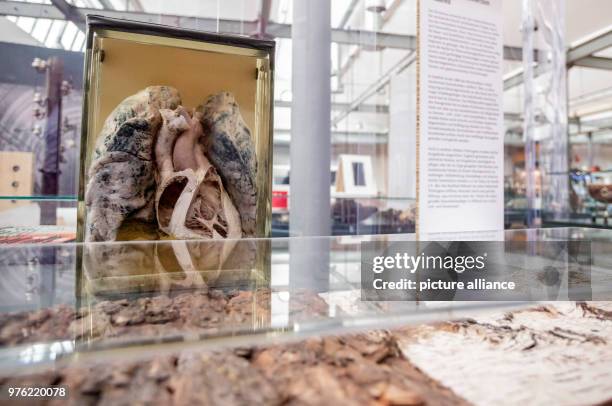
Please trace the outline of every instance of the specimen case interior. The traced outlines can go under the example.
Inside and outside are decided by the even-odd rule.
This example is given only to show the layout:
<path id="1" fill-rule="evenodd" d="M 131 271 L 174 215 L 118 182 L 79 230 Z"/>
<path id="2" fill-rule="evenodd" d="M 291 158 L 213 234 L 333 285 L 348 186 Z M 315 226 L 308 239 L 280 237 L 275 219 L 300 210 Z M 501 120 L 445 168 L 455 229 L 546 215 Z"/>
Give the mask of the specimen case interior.
<path id="1" fill-rule="evenodd" d="M 103 241 L 169 239 L 264 237 L 270 232 L 271 203 L 272 105 L 275 42 L 271 41 L 182 29 L 159 25 L 89 15 L 84 80 L 84 96 L 79 195 L 78 241 Z M 169 165 L 164 168 L 157 150 L 164 133 L 173 129 L 172 125 L 190 129 L 197 124 L 203 135 L 198 142 L 188 143 L 188 132 L 173 134 Z M 189 165 L 187 151 L 200 148 L 206 164 L 195 155 L 194 176 L 182 176 Z M 202 189 L 186 196 L 185 189 Z M 208 201 L 194 209 L 195 201 Z"/>

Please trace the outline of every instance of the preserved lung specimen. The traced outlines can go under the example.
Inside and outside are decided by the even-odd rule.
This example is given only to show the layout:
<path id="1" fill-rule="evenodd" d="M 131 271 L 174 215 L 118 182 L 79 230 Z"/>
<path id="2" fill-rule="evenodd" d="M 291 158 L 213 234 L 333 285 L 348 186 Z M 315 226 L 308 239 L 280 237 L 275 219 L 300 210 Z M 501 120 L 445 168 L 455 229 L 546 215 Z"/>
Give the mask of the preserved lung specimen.
<path id="1" fill-rule="evenodd" d="M 87 241 L 104 241 L 115 240 L 117 231 L 120 226 L 127 217 L 146 207 L 153 195 L 155 185 L 154 174 L 154 165 L 151 154 L 152 146 L 151 139 L 159 127 L 160 120 L 159 113 L 152 112 L 146 117 L 129 119 L 121 125 L 113 137 L 114 142 L 110 143 L 105 153 L 92 164 L 89 174 L 90 178 L 85 199 L 88 210 L 88 216 Z"/>
<path id="2" fill-rule="evenodd" d="M 113 111 L 106 120 L 99 136 L 94 155 L 94 160 L 99 158 L 104 155 L 109 146 L 114 142 L 114 136 L 122 125 L 129 119 L 145 115 L 151 110 L 156 111 L 160 109 L 176 109 L 181 103 L 181 98 L 179 93 L 175 88 L 167 86 L 150 86 L 134 95 L 128 97 L 121 102 Z M 151 138 L 150 143 L 155 142 Z"/>
<path id="3" fill-rule="evenodd" d="M 206 100 L 202 109 L 204 114 L 203 122 L 206 135 L 204 139 L 207 154 L 213 164 L 217 169 L 240 215 L 242 230 L 245 236 L 255 236 L 257 195 L 256 178 L 257 171 L 255 149 L 250 132 L 245 123 L 235 98 L 227 91 L 210 97 Z"/>
<path id="4" fill-rule="evenodd" d="M 88 211 L 86 233 L 86 241 L 115 241 L 117 230 L 125 219 L 131 215 L 149 219 L 153 218 L 152 206 L 155 188 L 155 165 L 153 159 L 155 137 L 161 125 L 160 108 L 176 108 L 180 103 L 180 97 L 176 89 L 164 86 L 152 86 L 126 99 L 118 105 L 107 119 L 101 132 L 92 163 L 89 169 L 89 179 L 86 189 L 85 201 Z"/>
<path id="5" fill-rule="evenodd" d="M 124 100 L 108 117 L 100 134 L 89 170 L 89 179 L 86 189 L 87 223 L 86 241 L 112 241 L 116 239 L 119 228 L 125 223 L 122 231 L 130 227 L 134 219 L 145 221 L 172 238 L 181 239 L 234 239 L 255 234 L 257 191 L 255 183 L 256 171 L 256 160 L 253 142 L 233 95 L 224 92 L 211 97 L 196 111 L 190 111 L 183 107 L 177 90 L 166 86 L 152 86 Z M 229 243 L 219 255 L 221 265 L 231 248 Z"/>

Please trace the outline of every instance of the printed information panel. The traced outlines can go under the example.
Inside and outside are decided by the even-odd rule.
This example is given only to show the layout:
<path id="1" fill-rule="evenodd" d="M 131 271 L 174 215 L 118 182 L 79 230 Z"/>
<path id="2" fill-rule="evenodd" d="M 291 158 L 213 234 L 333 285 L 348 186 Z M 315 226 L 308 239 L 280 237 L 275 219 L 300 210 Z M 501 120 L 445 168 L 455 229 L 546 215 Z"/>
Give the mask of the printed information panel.
<path id="1" fill-rule="evenodd" d="M 419 122 L 418 143 L 418 232 L 421 239 L 428 239 L 429 233 L 503 230 L 503 98 L 502 65 L 503 50 L 502 35 L 502 0 L 419 0 Z"/>

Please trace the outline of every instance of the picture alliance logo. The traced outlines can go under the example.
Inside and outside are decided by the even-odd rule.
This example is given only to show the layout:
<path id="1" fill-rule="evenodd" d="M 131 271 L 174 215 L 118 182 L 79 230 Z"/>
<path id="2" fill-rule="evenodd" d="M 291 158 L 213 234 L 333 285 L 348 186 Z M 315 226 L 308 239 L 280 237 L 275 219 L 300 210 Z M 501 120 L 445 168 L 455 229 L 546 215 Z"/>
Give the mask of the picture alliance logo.
<path id="1" fill-rule="evenodd" d="M 373 259 L 373 272 L 379 274 L 389 270 L 403 270 L 413 274 L 419 271 L 453 271 L 459 274 L 471 270 L 486 271 L 486 264 L 487 254 L 486 252 L 481 255 L 428 255 L 424 253 L 415 256 L 407 253 L 398 253 L 388 256 L 375 256 Z"/>

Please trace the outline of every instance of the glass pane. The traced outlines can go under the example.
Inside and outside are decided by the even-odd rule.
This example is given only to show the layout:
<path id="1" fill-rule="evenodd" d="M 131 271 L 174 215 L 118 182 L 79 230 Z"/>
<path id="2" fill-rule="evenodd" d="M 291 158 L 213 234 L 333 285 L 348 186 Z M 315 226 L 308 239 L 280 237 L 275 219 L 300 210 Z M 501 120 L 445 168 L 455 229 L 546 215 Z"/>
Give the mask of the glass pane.
<path id="1" fill-rule="evenodd" d="M 383 8 L 363 0 L 330 1 L 330 25 L 334 30 L 330 46 L 331 130 L 332 145 L 330 171 L 331 234 L 360 229 L 359 224 L 338 223 L 336 203 L 349 201 L 362 213 L 376 200 L 375 217 L 385 218 L 394 210 L 401 212 L 403 218 L 410 218 L 414 210 L 416 157 L 413 146 L 416 128 L 416 81 L 414 55 L 416 28 L 416 1 L 386 1 Z M 271 200 L 282 205 L 273 208 L 279 219 L 276 229 L 289 229 L 291 161 L 293 93 L 296 74 L 309 68 L 293 65 L 294 43 L 291 38 L 294 6 L 293 0 L 272 0 L 269 20 L 264 34 L 258 21 L 262 2 L 245 0 L 220 1 L 216 0 L 175 2 L 111 0 L 113 8 L 127 12 L 125 18 L 139 18 L 143 12 L 148 21 L 198 30 L 230 32 L 249 36 L 267 34 L 276 41 L 275 98 L 273 196 L 284 196 L 279 200 Z M 2 70 L 10 80 L 0 85 L 13 102 L 2 104 L 2 125 L 8 129 L 0 138 L 1 151 L 33 152 L 34 156 L 34 179 L 32 195 L 41 194 L 40 167 L 44 150 L 45 119 L 41 115 L 42 108 L 30 102 L 36 92 L 45 97 L 44 73 L 34 77 L 28 67 L 35 57 L 49 58 L 48 48 L 63 48 L 80 52 L 62 55 L 66 71 L 65 79 L 76 84 L 63 109 L 70 111 L 69 126 L 80 126 L 80 83 L 82 75 L 83 33 L 70 21 L 39 19 L 31 16 L 7 17 L 7 23 L 12 23 L 21 35 L 12 35 L 8 42 L 33 45 L 44 41 L 44 46 L 36 50 L 29 48 L 27 60 L 3 65 Z M 611 206 L 596 192 L 610 183 L 609 175 L 612 134 L 609 130 L 612 121 L 609 117 L 611 70 L 573 65 L 568 72 L 570 144 L 570 220 L 606 228 Z M 522 72 L 520 23 L 522 11 L 520 2 L 504 1 L 504 72 L 507 86 L 504 94 L 505 134 L 505 175 L 506 227 L 524 227 L 526 221 L 525 198 L 525 160 L 523 136 L 523 88 L 520 79 L 514 86 L 511 79 Z M 357 155 L 370 157 L 376 191 L 368 196 L 343 195 L 338 189 L 338 165 L 343 156 Z M 581 9 L 578 2 L 568 2 L 567 7 L 567 47 L 572 46 L 610 25 L 605 13 Z M 62 152 L 70 170 L 61 172 L 74 185 L 73 165 L 80 160 L 77 145 Z M 612 52 L 610 48 L 595 52 L 594 57 L 611 58 Z M 75 4 L 86 7 L 98 7 L 98 0 L 79 1 Z M 588 12 L 590 24 L 586 27 L 578 16 Z"/>
<path id="2" fill-rule="evenodd" d="M 426 301 L 382 302 L 361 300 L 361 243 L 365 241 L 390 242 L 415 240 L 408 236 L 267 239 L 224 241 L 176 241 L 81 244 L 0 245 L 0 309 L 3 322 L 0 326 L 0 367 L 6 371 L 73 359 L 80 353 L 129 348 L 122 356 L 130 357 L 194 346 L 209 348 L 246 345 L 254 346 L 274 337 L 276 341 L 335 332 L 341 329 L 383 329 L 411 323 L 463 317 L 485 309 L 522 305 L 508 302 L 430 302 Z M 508 271 L 534 287 L 543 284 L 528 258 L 544 258 L 547 254 L 538 250 L 538 244 L 554 240 L 590 240 L 593 257 L 590 273 L 572 276 L 568 294 L 578 293 L 584 289 L 592 289 L 593 298 L 609 298 L 612 277 L 609 256 L 612 236 L 608 230 L 569 229 L 542 229 L 534 233 L 519 230 L 507 231 L 504 236 Z M 290 241 L 298 242 L 304 253 L 300 261 L 288 261 Z M 220 262 L 218 254 L 231 251 L 225 262 Z M 528 235 L 532 243 L 524 245 Z M 329 258 L 322 262 L 314 258 Z M 33 324 L 27 320 L 40 320 Z"/>

